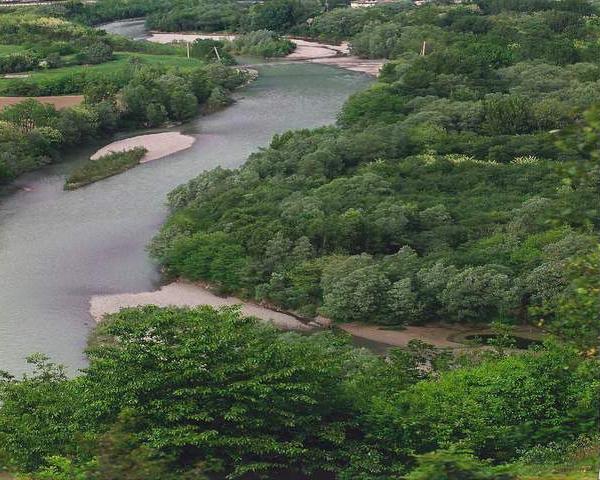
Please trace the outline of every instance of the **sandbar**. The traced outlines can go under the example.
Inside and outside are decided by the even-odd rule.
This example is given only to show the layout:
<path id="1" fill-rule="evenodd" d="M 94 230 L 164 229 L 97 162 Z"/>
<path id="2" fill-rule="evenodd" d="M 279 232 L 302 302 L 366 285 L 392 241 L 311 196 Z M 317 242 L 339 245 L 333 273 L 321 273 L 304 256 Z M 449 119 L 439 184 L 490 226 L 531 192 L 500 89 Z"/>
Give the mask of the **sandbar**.
<path id="1" fill-rule="evenodd" d="M 115 313 L 123 308 L 150 305 L 155 305 L 163 307 L 173 306 L 182 307 L 194 307 L 204 305 L 209 305 L 216 308 L 234 305 L 241 305 L 241 312 L 247 316 L 252 316 L 271 323 L 278 328 L 285 330 L 292 330 L 309 331 L 311 327 L 289 314 L 277 311 L 249 302 L 245 302 L 235 297 L 222 297 L 215 294 L 205 287 L 180 280 L 169 284 L 155 291 L 130 294 L 100 295 L 93 296 L 90 301 L 90 313 L 97 322 L 101 321 L 105 315 Z"/>
<path id="2" fill-rule="evenodd" d="M 139 163 L 146 163 L 186 149 L 192 146 L 196 139 L 193 136 L 185 135 L 179 132 L 165 132 L 159 133 L 136 136 L 113 142 L 103 147 L 92 155 L 90 159 L 95 160 L 107 154 L 115 152 L 130 150 L 136 147 L 145 147 L 148 151 Z"/>

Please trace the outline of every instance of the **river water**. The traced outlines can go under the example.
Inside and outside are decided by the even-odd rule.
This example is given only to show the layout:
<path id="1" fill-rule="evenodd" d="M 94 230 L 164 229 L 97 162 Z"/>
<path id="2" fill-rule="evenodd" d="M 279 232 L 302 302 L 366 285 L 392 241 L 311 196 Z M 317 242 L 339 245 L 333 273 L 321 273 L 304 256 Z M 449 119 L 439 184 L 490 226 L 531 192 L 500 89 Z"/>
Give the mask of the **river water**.
<path id="1" fill-rule="evenodd" d="M 91 295 L 146 291 L 157 287 L 160 280 L 156 267 L 148 258 L 145 248 L 166 217 L 165 196 L 170 190 L 205 170 L 219 166 L 231 168 L 240 166 L 253 151 L 268 144 L 273 135 L 287 130 L 332 124 L 345 99 L 352 93 L 365 88 L 372 80 L 366 76 L 322 65 L 273 63 L 259 67 L 260 78 L 240 93 L 237 103 L 222 112 L 198 119 L 178 130 L 198 137 L 192 148 L 134 169 L 75 191 L 65 192 L 62 188 L 66 174 L 76 165 L 86 160 L 99 145 L 86 145 L 60 163 L 19 178 L 17 185 L 23 189 L 0 198 L 0 368 L 17 374 L 25 370 L 24 358 L 35 351 L 45 353 L 72 372 L 86 364 L 82 352 L 93 321 L 88 313 Z M 117 22 L 104 28 L 136 38 L 143 36 L 143 23 Z"/>

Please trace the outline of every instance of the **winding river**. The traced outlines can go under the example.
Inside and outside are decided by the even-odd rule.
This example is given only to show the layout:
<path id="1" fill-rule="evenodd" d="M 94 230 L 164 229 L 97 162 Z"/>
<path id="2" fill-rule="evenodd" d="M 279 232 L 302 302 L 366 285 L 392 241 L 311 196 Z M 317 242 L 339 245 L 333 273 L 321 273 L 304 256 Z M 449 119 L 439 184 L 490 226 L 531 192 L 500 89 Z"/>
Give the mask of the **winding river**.
<path id="1" fill-rule="evenodd" d="M 166 217 L 165 196 L 173 188 L 205 170 L 219 166 L 230 168 L 241 166 L 250 153 L 267 144 L 273 135 L 287 130 L 320 126 L 334 122 L 337 113 L 349 95 L 366 87 L 372 80 L 367 76 L 323 65 L 275 63 L 259 66 L 260 78 L 241 92 L 237 102 L 231 107 L 217 114 L 200 118 L 176 130 L 198 137 L 196 143 L 189 149 L 78 190 L 66 192 L 62 189 L 66 174 L 76 165 L 86 160 L 100 145 L 87 145 L 68 156 L 60 163 L 19 178 L 17 184 L 20 189 L 0 199 L 0 368 L 17 374 L 25 370 L 24 358 L 35 351 L 45 353 L 72 372 L 86 364 L 82 354 L 90 328 L 95 324 L 89 314 L 89 297 L 99 294 L 146 291 L 157 287 L 160 281 L 156 266 L 149 260 L 145 247 Z M 126 21 L 105 25 L 104 29 L 138 38 L 144 37 L 143 22 Z"/>

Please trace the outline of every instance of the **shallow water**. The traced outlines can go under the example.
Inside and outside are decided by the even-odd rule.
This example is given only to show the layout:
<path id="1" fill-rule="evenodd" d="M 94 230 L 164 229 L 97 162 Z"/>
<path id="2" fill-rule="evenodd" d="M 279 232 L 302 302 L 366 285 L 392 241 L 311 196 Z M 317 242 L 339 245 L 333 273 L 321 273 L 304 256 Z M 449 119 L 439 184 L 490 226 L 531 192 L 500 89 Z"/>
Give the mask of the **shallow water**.
<path id="1" fill-rule="evenodd" d="M 173 188 L 205 170 L 219 166 L 232 168 L 241 165 L 252 152 L 268 144 L 273 135 L 287 130 L 331 124 L 348 95 L 367 86 L 372 80 L 366 76 L 318 64 L 274 64 L 259 67 L 260 78 L 241 92 L 237 103 L 222 112 L 199 119 L 179 129 L 185 133 L 196 135 L 198 140 L 190 149 L 140 166 L 119 175 L 71 192 L 62 191 L 65 176 L 76 164 L 86 160 L 99 145 L 89 145 L 58 164 L 20 178 L 16 184 L 32 191 L 22 190 L 0 199 L 0 369 L 18 373 L 25 369 L 24 357 L 33 352 L 45 352 L 55 361 L 67 365 L 71 372 L 85 364 L 82 352 L 93 321 L 88 313 L 91 295 L 143 291 L 155 288 L 161 278 L 144 249 L 165 218 L 165 196 Z"/>

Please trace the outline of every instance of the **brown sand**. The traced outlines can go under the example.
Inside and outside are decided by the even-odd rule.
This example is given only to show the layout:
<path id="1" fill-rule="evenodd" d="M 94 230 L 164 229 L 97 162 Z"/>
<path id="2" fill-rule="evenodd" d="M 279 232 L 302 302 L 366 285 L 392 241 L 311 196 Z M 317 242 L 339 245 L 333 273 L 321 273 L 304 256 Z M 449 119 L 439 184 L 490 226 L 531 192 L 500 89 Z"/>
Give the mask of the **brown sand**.
<path id="1" fill-rule="evenodd" d="M 12 96 L 0 97 L 0 109 L 10 105 L 15 105 L 29 98 L 36 100 L 41 103 L 54 105 L 58 109 L 70 107 L 78 105 L 84 101 L 84 95 L 66 95 L 64 96 L 51 96 L 29 97 L 14 97 Z"/>
<path id="2" fill-rule="evenodd" d="M 449 337 L 463 332 L 467 329 L 456 326 L 408 326 L 402 330 L 385 330 L 380 326 L 355 323 L 339 324 L 340 328 L 356 337 L 366 338 L 365 339 L 390 345 L 402 347 L 407 345 L 412 340 L 419 340 L 440 347 L 465 348 L 464 344 L 451 341 Z"/>
<path id="3" fill-rule="evenodd" d="M 204 287 L 182 281 L 178 281 L 163 287 L 158 291 L 132 294 L 101 295 L 92 297 L 90 301 L 90 313 L 97 322 L 101 321 L 104 315 L 117 312 L 122 308 L 146 305 L 192 307 L 203 305 L 209 305 L 217 308 L 223 306 L 242 305 L 241 311 L 244 315 L 252 316 L 271 323 L 279 328 L 287 330 L 307 330 L 311 328 L 291 315 L 271 310 L 267 308 L 232 297 L 219 297 Z"/>
<path id="4" fill-rule="evenodd" d="M 188 135 L 184 135 L 179 132 L 165 132 L 163 133 L 142 135 L 128 138 L 114 142 L 102 148 L 92 155 L 90 159 L 95 160 L 109 153 L 129 150 L 138 147 L 145 147 L 148 151 L 139 163 L 146 163 L 186 149 L 192 146 L 196 139 Z"/>

